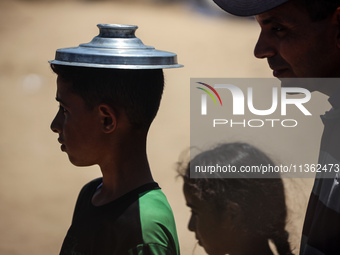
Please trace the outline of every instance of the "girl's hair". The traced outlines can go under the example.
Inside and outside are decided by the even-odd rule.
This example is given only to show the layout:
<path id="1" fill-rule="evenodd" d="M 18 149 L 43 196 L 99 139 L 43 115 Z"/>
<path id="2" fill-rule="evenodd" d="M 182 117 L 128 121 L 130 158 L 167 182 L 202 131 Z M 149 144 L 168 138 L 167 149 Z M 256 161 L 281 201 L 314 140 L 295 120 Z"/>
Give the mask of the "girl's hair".
<path id="1" fill-rule="evenodd" d="M 179 167 L 179 174 L 184 178 L 185 184 L 189 186 L 194 195 L 203 200 L 207 201 L 218 210 L 222 211 L 226 209 L 228 203 L 234 203 L 238 204 L 242 212 L 244 219 L 242 219 L 243 224 L 240 227 L 249 234 L 272 240 L 276 247 L 279 254 L 284 255 L 292 254 L 288 240 L 289 234 L 285 229 L 287 213 L 284 191 L 284 186 L 279 174 L 270 179 L 248 178 L 234 178 L 230 179 L 222 178 L 190 178 L 190 164 L 203 166 L 216 165 L 229 165 L 236 166 L 238 170 L 240 166 L 265 164 L 274 166 L 274 163 L 262 152 L 258 149 L 248 144 L 242 143 L 229 143 L 227 144 L 222 144 L 211 150 L 205 151 L 199 154 L 190 161 L 184 169 Z"/>

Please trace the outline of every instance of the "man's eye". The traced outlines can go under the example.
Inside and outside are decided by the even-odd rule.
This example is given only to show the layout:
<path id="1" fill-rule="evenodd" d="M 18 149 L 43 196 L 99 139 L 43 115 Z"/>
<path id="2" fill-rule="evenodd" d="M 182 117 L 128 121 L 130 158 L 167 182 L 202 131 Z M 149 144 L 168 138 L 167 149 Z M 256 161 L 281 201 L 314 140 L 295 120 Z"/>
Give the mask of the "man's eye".
<path id="1" fill-rule="evenodd" d="M 280 32 L 284 30 L 284 28 L 280 26 L 273 26 L 272 29 L 273 30 L 277 32 Z"/>

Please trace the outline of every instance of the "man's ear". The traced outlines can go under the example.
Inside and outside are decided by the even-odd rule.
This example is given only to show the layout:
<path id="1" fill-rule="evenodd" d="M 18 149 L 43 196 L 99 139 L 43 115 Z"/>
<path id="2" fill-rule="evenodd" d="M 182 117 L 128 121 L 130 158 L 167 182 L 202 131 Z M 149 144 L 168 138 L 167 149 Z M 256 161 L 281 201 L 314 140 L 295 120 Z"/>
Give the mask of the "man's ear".
<path id="1" fill-rule="evenodd" d="M 99 109 L 100 118 L 102 126 L 104 133 L 110 133 L 114 131 L 116 129 L 117 125 L 117 114 L 115 110 L 111 107 L 105 104 L 101 104 L 103 105 L 99 105 L 98 109 Z"/>

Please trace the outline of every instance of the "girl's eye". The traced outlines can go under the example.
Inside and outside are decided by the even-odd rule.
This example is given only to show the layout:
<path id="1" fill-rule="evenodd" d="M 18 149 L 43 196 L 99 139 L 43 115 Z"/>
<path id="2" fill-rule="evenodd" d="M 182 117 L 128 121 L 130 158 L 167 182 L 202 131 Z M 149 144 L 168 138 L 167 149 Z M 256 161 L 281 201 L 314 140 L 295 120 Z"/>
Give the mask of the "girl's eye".
<path id="1" fill-rule="evenodd" d="M 196 212 L 192 210 L 191 211 L 192 216 L 197 216 L 197 212 Z"/>

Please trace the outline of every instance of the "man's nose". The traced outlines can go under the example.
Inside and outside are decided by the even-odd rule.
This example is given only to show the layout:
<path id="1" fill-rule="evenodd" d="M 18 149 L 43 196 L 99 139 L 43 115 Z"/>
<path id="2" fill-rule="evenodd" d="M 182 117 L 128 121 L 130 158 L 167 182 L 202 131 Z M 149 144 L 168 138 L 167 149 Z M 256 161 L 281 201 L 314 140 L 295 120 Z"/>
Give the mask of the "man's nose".
<path id="1" fill-rule="evenodd" d="M 276 53 L 277 54 L 274 40 L 270 36 L 263 33 L 261 33 L 259 37 L 256 45 L 254 50 L 254 54 L 256 58 L 262 58 L 260 59 L 267 58 L 273 57 Z"/>

